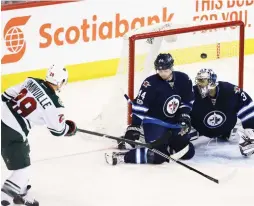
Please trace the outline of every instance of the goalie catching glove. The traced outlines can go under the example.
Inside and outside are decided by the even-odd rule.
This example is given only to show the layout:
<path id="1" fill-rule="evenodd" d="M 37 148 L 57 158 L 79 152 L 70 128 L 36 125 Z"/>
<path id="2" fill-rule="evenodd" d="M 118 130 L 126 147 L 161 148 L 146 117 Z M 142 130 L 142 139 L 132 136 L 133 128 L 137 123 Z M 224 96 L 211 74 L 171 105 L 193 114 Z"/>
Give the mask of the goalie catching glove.
<path id="1" fill-rule="evenodd" d="M 74 122 L 70 120 L 66 120 L 66 123 L 69 127 L 69 129 L 65 136 L 71 136 L 75 135 L 77 131 L 77 127 L 75 123 L 76 122 Z"/>
<path id="2" fill-rule="evenodd" d="M 239 141 L 239 145 L 240 151 L 242 155 L 247 157 L 253 154 L 254 154 L 254 129 L 247 129 L 241 130 L 243 129 L 238 129 L 238 131 L 237 131 L 240 137 Z"/>

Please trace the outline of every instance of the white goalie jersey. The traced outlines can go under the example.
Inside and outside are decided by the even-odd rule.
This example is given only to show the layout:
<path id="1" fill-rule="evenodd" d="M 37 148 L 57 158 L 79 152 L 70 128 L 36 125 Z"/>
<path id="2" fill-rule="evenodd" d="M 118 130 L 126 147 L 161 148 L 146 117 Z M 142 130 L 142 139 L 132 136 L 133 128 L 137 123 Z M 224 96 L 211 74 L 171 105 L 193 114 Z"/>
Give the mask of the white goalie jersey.
<path id="1" fill-rule="evenodd" d="M 69 130 L 69 126 L 65 122 L 63 110 L 63 105 L 60 99 L 56 94 L 54 90 L 43 80 L 34 78 L 27 78 L 23 83 L 12 87 L 6 90 L 2 95 L 2 122 L 16 131 L 20 133 L 25 140 L 33 125 L 46 125 L 49 130 L 53 135 L 58 136 L 62 136 L 66 134 Z"/>

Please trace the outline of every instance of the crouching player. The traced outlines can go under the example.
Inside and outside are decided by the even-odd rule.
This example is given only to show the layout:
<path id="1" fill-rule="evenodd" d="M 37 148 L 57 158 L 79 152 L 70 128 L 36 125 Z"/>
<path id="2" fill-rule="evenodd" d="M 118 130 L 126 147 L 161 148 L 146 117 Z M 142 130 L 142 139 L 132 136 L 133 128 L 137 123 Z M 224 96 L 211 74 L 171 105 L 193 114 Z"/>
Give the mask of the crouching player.
<path id="1" fill-rule="evenodd" d="M 195 152 L 193 145 L 190 143 L 188 134 L 191 127 L 190 111 L 191 111 L 194 96 L 192 89 L 192 83 L 188 76 L 181 72 L 173 71 L 174 59 L 170 54 L 159 54 L 154 63 L 157 74 L 150 76 L 144 80 L 137 96 L 133 102 L 132 109 L 132 124 L 128 126 L 124 138 L 132 140 L 139 140 L 144 134 L 144 138 L 147 143 L 151 143 L 154 148 L 165 154 L 181 153 L 181 159 L 190 159 L 194 156 Z M 168 160 L 146 148 L 137 148 L 124 152 L 106 154 L 106 161 L 110 164 L 115 165 L 119 163 L 147 164 L 160 164 Z M 172 128 L 172 126 L 179 125 L 181 126 L 176 129 Z M 123 148 L 124 143 L 120 143 L 119 147 Z M 180 152 L 184 150 L 184 154 Z"/>

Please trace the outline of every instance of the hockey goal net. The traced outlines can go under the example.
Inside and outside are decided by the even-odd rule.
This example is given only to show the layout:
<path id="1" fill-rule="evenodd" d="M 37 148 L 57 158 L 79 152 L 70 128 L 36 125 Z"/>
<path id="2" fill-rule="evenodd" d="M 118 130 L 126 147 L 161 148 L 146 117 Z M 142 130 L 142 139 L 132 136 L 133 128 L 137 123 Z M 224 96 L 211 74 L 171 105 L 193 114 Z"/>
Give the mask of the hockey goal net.
<path id="1" fill-rule="evenodd" d="M 125 34 L 123 38 L 123 45 L 120 59 L 118 69 L 113 81 L 114 83 L 112 95 L 110 102 L 110 107 L 103 109 L 103 119 L 105 113 L 108 113 L 107 117 L 108 119 L 103 122 L 104 126 L 108 128 L 105 123 L 110 124 L 112 118 L 117 115 L 119 125 L 123 125 L 122 130 L 131 120 L 131 107 L 124 98 L 125 93 L 132 99 L 136 96 L 143 80 L 147 77 L 155 72 L 153 64 L 156 57 L 159 53 L 171 53 L 175 61 L 174 70 L 179 70 L 188 74 L 194 82 L 195 76 L 201 68 L 212 68 L 217 74 L 218 80 L 231 82 L 243 88 L 244 44 L 244 23 L 241 21 L 233 21 L 231 22 L 226 22 L 201 25 L 173 25 L 169 23 L 164 23 L 156 24 L 146 27 L 135 29 Z M 119 126 L 114 124 L 114 128 Z"/>

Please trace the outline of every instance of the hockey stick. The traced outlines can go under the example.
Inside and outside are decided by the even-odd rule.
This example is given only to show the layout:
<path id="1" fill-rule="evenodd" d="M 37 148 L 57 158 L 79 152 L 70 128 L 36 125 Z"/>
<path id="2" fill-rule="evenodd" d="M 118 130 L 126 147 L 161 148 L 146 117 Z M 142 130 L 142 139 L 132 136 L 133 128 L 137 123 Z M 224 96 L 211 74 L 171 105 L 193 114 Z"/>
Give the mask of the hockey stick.
<path id="1" fill-rule="evenodd" d="M 182 156 L 187 152 L 189 148 L 188 146 L 184 148 L 184 149 L 180 151 L 181 154 L 177 153 L 173 155 L 169 156 L 163 153 L 158 150 L 152 148 L 151 144 L 148 143 L 146 144 L 130 140 L 112 136 L 96 132 L 82 129 L 78 129 L 77 131 L 97 136 L 103 137 L 114 140 L 121 141 L 131 144 L 137 145 L 148 148 L 149 149 L 155 153 L 165 158 L 166 159 L 171 160 L 176 163 L 181 165 L 189 169 L 214 182 L 218 184 L 219 182 L 219 180 L 212 177 L 199 171 L 192 167 L 175 159 L 178 156 L 178 157 L 182 155 Z M 177 154 L 178 154 L 177 156 L 173 156 Z"/>
<path id="2" fill-rule="evenodd" d="M 93 135 L 103 137 L 110 139 L 112 139 L 118 141 L 125 142 L 131 144 L 137 145 L 143 147 L 145 147 L 156 153 L 161 153 L 160 155 L 164 155 L 165 158 L 169 159 L 169 156 L 165 154 L 160 152 L 159 150 L 154 149 L 150 143 L 145 143 L 137 142 L 132 140 L 126 139 L 121 138 L 123 137 L 116 137 L 100 133 L 92 131 L 81 129 L 77 129 L 79 132 Z M 170 157 L 175 159 L 173 160 L 177 160 L 179 159 L 187 153 L 189 149 L 189 145 L 187 145 L 187 146 L 178 152 L 171 155 Z"/>

